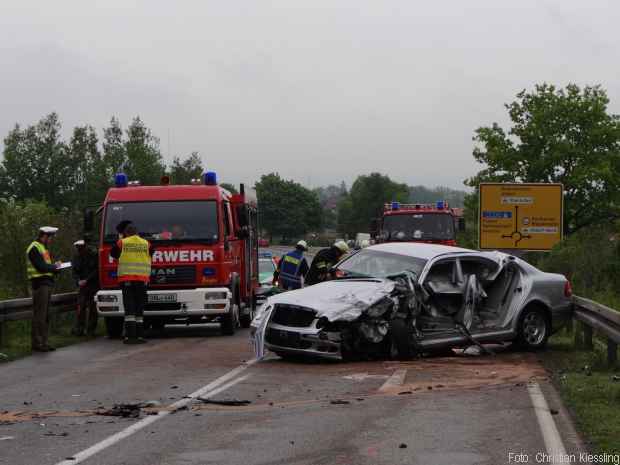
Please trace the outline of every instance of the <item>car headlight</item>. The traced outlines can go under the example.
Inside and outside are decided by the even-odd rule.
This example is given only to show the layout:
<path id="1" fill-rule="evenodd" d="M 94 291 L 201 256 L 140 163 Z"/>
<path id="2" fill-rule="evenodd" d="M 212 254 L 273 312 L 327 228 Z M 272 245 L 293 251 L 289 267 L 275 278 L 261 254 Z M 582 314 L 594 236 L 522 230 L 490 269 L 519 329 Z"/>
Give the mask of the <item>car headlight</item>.
<path id="1" fill-rule="evenodd" d="M 228 297 L 228 293 L 226 292 L 209 292 L 205 294 L 205 300 L 226 300 Z"/>
<path id="2" fill-rule="evenodd" d="M 118 302 L 118 297 L 115 295 L 108 295 L 104 294 L 98 296 L 97 299 L 100 302 Z"/>

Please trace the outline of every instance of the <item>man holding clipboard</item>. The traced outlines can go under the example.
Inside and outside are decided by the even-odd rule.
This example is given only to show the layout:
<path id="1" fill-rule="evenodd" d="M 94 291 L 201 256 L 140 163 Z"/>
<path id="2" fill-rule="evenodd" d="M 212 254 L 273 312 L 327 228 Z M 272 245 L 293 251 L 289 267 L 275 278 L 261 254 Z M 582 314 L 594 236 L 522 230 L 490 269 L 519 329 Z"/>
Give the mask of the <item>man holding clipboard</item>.
<path id="1" fill-rule="evenodd" d="M 65 264 L 59 262 L 53 263 L 48 248 L 59 228 L 48 226 L 44 226 L 39 229 L 38 237 L 28 247 L 26 251 L 27 259 L 27 275 L 32 287 L 33 309 L 33 315 L 31 328 L 32 350 L 39 352 L 49 352 L 56 349 L 48 344 L 48 337 L 49 317 L 48 310 L 53 288 L 55 275 L 63 268 L 70 267 L 71 263 Z"/>

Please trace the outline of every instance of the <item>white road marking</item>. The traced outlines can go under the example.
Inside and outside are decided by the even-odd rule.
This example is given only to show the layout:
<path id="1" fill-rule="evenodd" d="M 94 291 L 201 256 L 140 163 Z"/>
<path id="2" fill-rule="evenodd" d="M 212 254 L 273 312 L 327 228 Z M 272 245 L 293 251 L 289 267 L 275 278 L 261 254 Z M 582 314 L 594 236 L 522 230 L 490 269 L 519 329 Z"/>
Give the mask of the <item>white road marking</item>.
<path id="1" fill-rule="evenodd" d="M 544 440 L 545 446 L 550 457 L 552 463 L 565 463 L 566 451 L 557 427 L 549 409 L 547 402 L 542 392 L 538 383 L 528 383 L 528 390 Z"/>
<path id="2" fill-rule="evenodd" d="M 406 377 L 407 369 L 399 369 L 394 372 L 379 389 L 379 392 L 389 391 L 403 385 Z"/>
<path id="3" fill-rule="evenodd" d="M 215 395 L 248 378 L 249 374 L 238 378 L 234 378 L 256 362 L 256 358 L 239 366 L 208 384 L 190 394 L 184 398 L 168 406 L 167 409 L 159 411 L 157 415 L 148 416 L 119 432 L 112 435 L 105 439 L 82 451 L 73 455 L 71 460 L 67 459 L 57 463 L 56 465 L 69 465 L 81 463 L 94 455 L 132 435 L 159 420 L 194 401 L 198 397 L 202 397 L 208 395 Z"/>
<path id="4" fill-rule="evenodd" d="M 357 381 L 363 381 L 366 379 L 385 379 L 389 378 L 389 375 L 370 374 L 366 373 L 357 373 L 352 375 L 344 376 L 343 379 L 345 379 Z"/>

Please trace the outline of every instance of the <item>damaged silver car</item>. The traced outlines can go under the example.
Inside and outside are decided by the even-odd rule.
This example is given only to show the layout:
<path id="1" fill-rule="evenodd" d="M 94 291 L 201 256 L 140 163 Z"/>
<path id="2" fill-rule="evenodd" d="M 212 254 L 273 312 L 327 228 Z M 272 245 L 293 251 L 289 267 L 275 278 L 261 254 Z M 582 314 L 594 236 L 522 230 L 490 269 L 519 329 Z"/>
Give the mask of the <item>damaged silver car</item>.
<path id="1" fill-rule="evenodd" d="M 335 279 L 320 284 L 270 297 L 260 309 L 252 323 L 252 338 L 258 357 L 262 357 L 265 348 L 283 357 L 305 355 L 347 360 L 386 358 L 409 359 L 415 355 L 435 349 L 464 347 L 489 342 L 515 341 L 525 349 L 534 350 L 544 347 L 549 336 L 572 317 L 571 286 L 564 276 L 543 272 L 519 258 L 499 252 L 482 252 L 453 247 L 419 243 L 389 243 L 369 247 L 343 260 L 332 269 Z"/>

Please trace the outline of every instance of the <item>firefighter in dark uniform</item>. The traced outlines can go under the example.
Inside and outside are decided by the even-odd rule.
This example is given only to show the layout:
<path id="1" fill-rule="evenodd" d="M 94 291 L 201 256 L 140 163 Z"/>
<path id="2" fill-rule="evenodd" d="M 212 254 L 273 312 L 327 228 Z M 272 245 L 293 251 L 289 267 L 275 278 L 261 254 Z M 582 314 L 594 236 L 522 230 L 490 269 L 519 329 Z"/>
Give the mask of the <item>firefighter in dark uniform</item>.
<path id="1" fill-rule="evenodd" d="M 144 338 L 144 330 L 143 313 L 147 298 L 147 287 L 151 272 L 151 257 L 153 250 L 148 241 L 140 237 L 134 224 L 128 221 L 123 221 L 117 227 L 120 239 L 112 248 L 110 255 L 118 260 L 117 276 L 122 292 L 122 296 L 125 318 L 124 325 L 125 333 L 124 344 L 138 344 L 146 342 Z"/>
<path id="2" fill-rule="evenodd" d="M 95 301 L 95 295 L 99 288 L 98 261 L 98 255 L 97 250 L 91 247 L 87 246 L 84 240 L 79 240 L 74 243 L 76 253 L 72 261 L 73 276 L 78 288 L 78 299 L 79 311 L 76 320 L 76 324 L 71 333 L 77 336 L 83 336 L 87 323 L 86 334 L 90 337 L 94 337 L 96 330 L 98 316 Z"/>
<path id="3" fill-rule="evenodd" d="M 310 269 L 306 277 L 306 284 L 311 285 L 331 279 L 329 272 L 332 267 L 350 250 L 347 244 L 343 241 L 338 241 L 331 247 L 320 250 L 315 256 L 310 267 Z"/>
<path id="4" fill-rule="evenodd" d="M 54 284 L 54 276 L 58 273 L 60 262 L 53 263 L 48 248 L 58 228 L 48 226 L 40 227 L 37 239 L 30 244 L 26 250 L 27 260 L 27 276 L 31 283 L 33 304 L 33 314 L 31 328 L 31 342 L 33 351 L 46 352 L 56 350 L 48 342 L 49 317 L 48 310 Z"/>
<path id="5" fill-rule="evenodd" d="M 295 249 L 281 257 L 274 275 L 273 282 L 279 281 L 279 286 L 284 290 L 290 290 L 299 289 L 303 286 L 305 277 L 309 269 L 307 261 L 303 253 L 308 250 L 307 244 L 304 240 L 300 240 L 296 245 Z"/>

